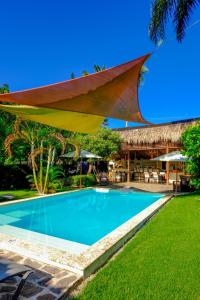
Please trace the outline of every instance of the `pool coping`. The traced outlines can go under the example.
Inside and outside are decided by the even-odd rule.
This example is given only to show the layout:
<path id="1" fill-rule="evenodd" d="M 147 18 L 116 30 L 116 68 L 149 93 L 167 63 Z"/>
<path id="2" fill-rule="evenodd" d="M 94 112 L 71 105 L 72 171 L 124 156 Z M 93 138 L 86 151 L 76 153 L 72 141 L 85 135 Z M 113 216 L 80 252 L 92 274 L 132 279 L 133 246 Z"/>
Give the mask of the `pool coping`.
<path id="1" fill-rule="evenodd" d="M 85 278 L 89 276 L 106 263 L 106 261 L 130 239 L 151 217 L 173 197 L 173 194 L 160 198 L 152 204 L 105 236 L 101 239 L 79 254 L 74 254 L 69 252 L 44 245 L 37 242 L 33 243 L 28 242 L 20 238 L 13 237 L 3 233 L 0 233 L 0 248 L 12 251 L 39 261 L 53 265 L 73 272 L 83 276 Z M 0 206 L 10 204 L 26 201 L 35 200 L 42 197 L 41 196 L 37 197 L 4 202 L 0 204 Z M 43 197 L 49 197 L 61 194 L 74 192 L 81 190 L 77 190 L 67 191 L 60 193 L 42 196 Z"/>

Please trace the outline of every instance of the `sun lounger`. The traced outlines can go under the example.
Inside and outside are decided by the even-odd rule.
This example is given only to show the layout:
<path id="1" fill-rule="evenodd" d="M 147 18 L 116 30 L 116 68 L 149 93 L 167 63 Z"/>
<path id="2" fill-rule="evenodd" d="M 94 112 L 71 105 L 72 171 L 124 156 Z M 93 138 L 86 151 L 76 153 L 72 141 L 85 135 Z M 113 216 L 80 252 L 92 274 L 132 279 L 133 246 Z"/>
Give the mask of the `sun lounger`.
<path id="1" fill-rule="evenodd" d="M 12 295 L 12 300 L 17 300 L 21 292 L 28 277 L 33 271 L 33 270 L 23 265 L 11 262 L 11 261 L 3 259 L 0 259 L 0 283 L 4 282 L 6 280 L 11 278 L 15 276 L 20 276 L 21 278 L 21 279 L 15 292 L 13 296 Z"/>
<path id="2" fill-rule="evenodd" d="M 6 200 L 11 200 L 15 199 L 15 195 L 11 194 L 4 194 L 0 195 L 0 200 L 3 200 L 1 199 Z"/>

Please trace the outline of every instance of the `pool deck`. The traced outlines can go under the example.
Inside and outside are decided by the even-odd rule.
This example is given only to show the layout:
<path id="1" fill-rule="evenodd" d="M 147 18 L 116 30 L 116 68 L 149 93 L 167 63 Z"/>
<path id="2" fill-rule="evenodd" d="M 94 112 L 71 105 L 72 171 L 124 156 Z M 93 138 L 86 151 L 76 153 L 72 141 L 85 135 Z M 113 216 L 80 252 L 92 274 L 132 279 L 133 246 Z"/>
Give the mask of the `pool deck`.
<path id="1" fill-rule="evenodd" d="M 82 281 L 82 277 L 79 275 L 63 269 L 52 266 L 48 264 L 42 263 L 7 250 L 0 249 L 0 259 L 7 259 L 14 262 L 29 266 L 34 270 L 34 273 L 30 275 L 26 282 L 21 294 L 18 300 L 27 300 L 25 299 L 34 300 L 50 300 L 59 299 L 67 293 L 70 289 L 74 287 Z M 17 282 L 18 282 L 20 277 L 16 276 L 8 280 L 3 283 L 0 283 L 0 299 L 9 300 L 9 296 L 15 291 Z"/>
<path id="2" fill-rule="evenodd" d="M 134 182 L 125 182 L 121 183 L 115 183 L 114 186 L 117 187 L 131 188 L 135 190 L 142 191 L 158 193 L 162 193 L 169 194 L 173 193 L 173 185 L 169 184 L 158 184 L 152 183 Z"/>

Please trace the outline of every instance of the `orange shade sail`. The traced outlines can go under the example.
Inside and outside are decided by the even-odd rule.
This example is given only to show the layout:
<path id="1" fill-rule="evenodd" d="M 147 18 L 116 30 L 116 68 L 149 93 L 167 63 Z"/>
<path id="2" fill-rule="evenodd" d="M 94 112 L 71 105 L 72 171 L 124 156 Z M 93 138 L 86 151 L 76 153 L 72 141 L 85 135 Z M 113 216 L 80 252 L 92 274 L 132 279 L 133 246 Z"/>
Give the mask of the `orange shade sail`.
<path id="1" fill-rule="evenodd" d="M 149 55 L 148 54 L 124 64 L 96 73 L 87 76 L 61 82 L 37 88 L 0 95 L 0 102 L 8 102 L 16 104 L 35 106 L 38 108 L 46 108 L 50 109 L 98 116 L 115 118 L 144 124 L 148 122 L 142 117 L 138 101 L 138 84 L 141 68 Z M 42 122 L 42 117 L 40 117 L 40 122 Z M 46 121 L 48 124 L 48 117 Z"/>

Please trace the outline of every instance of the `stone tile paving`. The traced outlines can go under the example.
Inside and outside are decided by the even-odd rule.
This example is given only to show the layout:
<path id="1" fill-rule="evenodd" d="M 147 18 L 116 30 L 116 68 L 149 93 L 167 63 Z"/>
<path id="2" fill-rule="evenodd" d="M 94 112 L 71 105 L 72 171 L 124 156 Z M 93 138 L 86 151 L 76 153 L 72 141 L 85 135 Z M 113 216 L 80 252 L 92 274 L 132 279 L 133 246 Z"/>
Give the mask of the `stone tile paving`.
<path id="1" fill-rule="evenodd" d="M 0 259 L 2 258 L 29 266 L 34 269 L 34 273 L 30 275 L 23 289 L 19 300 L 24 300 L 28 299 L 33 300 L 50 300 L 59 299 L 63 296 L 68 294 L 67 293 L 70 289 L 81 281 L 81 275 L 76 274 L 69 271 L 65 270 L 43 263 L 37 261 L 29 258 L 24 257 L 9 251 L 0 249 Z M 0 284 L 0 300 L 12 300 L 12 294 L 15 290 L 18 282 L 19 282 L 19 277 L 17 276 Z"/>
<path id="2" fill-rule="evenodd" d="M 115 186 L 118 187 L 132 188 L 136 190 L 144 191 L 148 192 L 163 193 L 172 193 L 173 191 L 173 185 L 165 184 L 161 184 L 138 182 L 124 182 L 122 183 L 116 183 Z"/>

